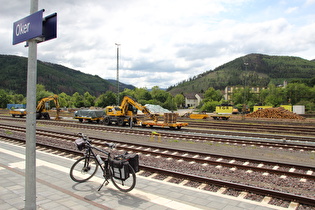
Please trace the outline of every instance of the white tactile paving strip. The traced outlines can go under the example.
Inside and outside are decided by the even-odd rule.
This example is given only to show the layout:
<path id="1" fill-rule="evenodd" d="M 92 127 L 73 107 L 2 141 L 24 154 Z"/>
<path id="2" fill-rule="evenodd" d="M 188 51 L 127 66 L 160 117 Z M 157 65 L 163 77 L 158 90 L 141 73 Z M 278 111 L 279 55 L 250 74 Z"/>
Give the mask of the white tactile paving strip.
<path id="1" fill-rule="evenodd" d="M 137 184 L 135 188 L 127 194 L 136 198 L 140 198 L 148 202 L 158 205 L 167 209 L 220 209 L 216 207 L 212 208 L 208 206 L 189 204 L 188 200 L 181 202 L 180 198 L 176 199 L 172 198 L 171 196 L 151 193 L 146 190 L 137 189 Z M 219 198 L 217 199 L 223 198 L 221 199 L 231 200 L 230 204 L 231 203 L 237 203 L 234 205 L 239 205 L 238 201 L 242 202 L 244 206 L 247 205 L 249 206 L 252 205 L 256 207 L 252 209 L 275 209 L 275 206 L 272 206 L 265 203 L 260 203 L 242 199 L 240 196 L 239 198 L 226 195 L 218 193 L 201 190 L 183 186 L 179 186 L 183 189 L 183 191 L 187 190 L 191 191 L 192 195 L 188 197 L 193 199 L 194 194 L 203 193 L 205 197 L 209 196 L 209 200 Z M 68 179 L 69 170 L 72 164 L 73 160 L 55 155 L 46 153 L 45 152 L 37 151 L 37 154 L 43 154 L 49 157 L 45 160 L 37 159 L 36 164 L 37 168 L 40 168 L 42 166 L 50 168 L 61 173 L 66 174 Z M 7 167 L 14 169 L 18 169 L 23 172 L 25 168 L 25 155 L 5 149 L 0 146 L 0 153 L 4 153 L 11 156 L 21 159 L 21 160 L 14 162 L 10 163 Z M 150 178 L 142 177 L 137 176 L 138 180 L 143 180 L 149 182 L 153 182 L 158 183 L 155 185 L 163 185 L 178 188 L 178 185 L 170 183 L 164 181 L 154 180 Z M 58 158 L 65 161 L 67 161 L 71 164 L 56 164 L 46 160 Z M 102 183 L 103 179 L 98 177 L 94 177 L 88 182 L 93 182 L 96 186 Z M 76 197 L 83 196 L 81 191 L 78 195 L 72 189 L 65 189 L 65 191 L 69 190 L 69 194 Z M 117 191 L 115 187 L 111 184 L 107 185 L 102 188 L 108 188 L 114 191 Z M 55 190 L 64 191 L 60 185 L 56 185 Z M 47 183 L 46 184 L 48 187 L 52 187 L 52 184 Z M 12 145 L 11 146 L 19 147 L 21 146 Z M 106 202 L 104 202 L 103 205 L 106 206 Z M 41 184 L 45 184 L 42 180 Z M 175 194 L 175 192 L 171 192 L 171 194 Z M 279 209 L 286 209 L 284 208 L 276 208 Z M 210 198 L 211 196 L 216 198 Z M 240 207 L 235 209 L 241 209 Z M 0 142 L 1 144 L 4 142 Z M 26 148 L 20 147 L 24 149 Z M 1 172 L 1 166 L 0 169 Z"/>

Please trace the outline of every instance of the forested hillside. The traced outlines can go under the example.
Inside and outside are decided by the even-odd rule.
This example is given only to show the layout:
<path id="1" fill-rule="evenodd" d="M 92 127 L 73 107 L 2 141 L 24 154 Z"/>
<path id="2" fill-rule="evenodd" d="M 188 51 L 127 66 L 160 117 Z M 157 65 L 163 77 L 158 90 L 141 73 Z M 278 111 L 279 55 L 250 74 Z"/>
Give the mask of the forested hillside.
<path id="1" fill-rule="evenodd" d="M 135 86 L 126 84 L 119 82 L 119 88 L 120 92 L 127 88 L 128 89 L 132 90 L 136 87 Z M 117 80 L 109 79 L 106 80 L 116 87 L 117 85 Z"/>
<path id="2" fill-rule="evenodd" d="M 196 76 L 173 86 L 169 87 L 167 91 L 175 95 L 179 93 L 203 93 L 211 87 L 215 89 L 222 90 L 227 86 L 244 85 L 245 80 L 247 85 L 265 87 L 271 83 L 276 84 L 282 84 L 285 80 L 289 82 L 300 80 L 308 80 L 315 77 L 315 60 L 309 61 L 298 57 L 282 56 L 271 56 L 259 54 L 251 54 L 239 58 Z M 96 97 L 108 91 L 117 92 L 117 86 L 116 81 L 112 80 L 105 80 L 95 75 L 86 74 L 76 70 L 71 69 L 61 65 L 38 61 L 37 83 L 45 86 L 46 90 L 58 94 L 63 92 L 70 95 L 76 92 L 83 94 L 87 92 Z M 0 79 L 1 77 L 0 89 L 12 91 L 17 94 L 21 94 L 26 95 L 27 65 L 27 58 L 9 55 L 0 55 Z M 120 90 L 123 92 L 124 88 L 133 89 L 133 86 L 120 83 Z"/>
<path id="3" fill-rule="evenodd" d="M 126 95 L 130 96 L 134 98 L 143 105 L 148 104 L 153 104 L 160 105 L 164 108 L 171 110 L 176 110 L 185 106 L 185 94 L 193 92 L 204 93 L 204 98 L 199 106 L 200 111 L 213 112 L 216 106 L 223 103 L 229 103 L 241 110 L 245 102 L 251 109 L 256 104 L 275 106 L 291 104 L 294 105 L 305 105 L 305 110 L 309 113 L 315 113 L 315 62 L 295 57 L 277 56 L 269 56 L 256 54 L 252 54 L 234 60 L 219 67 L 212 71 L 208 71 L 178 85 L 171 88 L 168 92 L 160 89 L 156 86 L 149 90 L 145 88 L 134 88 L 120 84 L 120 93 L 118 98 L 116 89 L 118 84 L 114 81 L 107 81 L 97 76 L 90 75 L 55 64 L 38 62 L 38 81 L 36 97 L 37 101 L 44 97 L 56 94 L 59 96 L 59 103 L 61 107 L 66 107 L 75 108 L 96 106 L 103 107 L 117 103 L 117 98 L 121 99 Z M 25 94 L 26 90 L 27 59 L 21 57 L 0 55 L 0 75 L 1 79 L 0 88 L 0 108 L 4 108 L 9 104 L 26 104 Z M 237 89 L 231 94 L 229 99 L 225 99 L 222 90 L 227 86 L 239 85 L 243 86 L 246 80 L 246 88 L 241 88 Z M 262 90 L 258 93 L 252 92 L 249 86 L 262 86 L 267 88 Z M 285 87 L 281 87 L 276 84 L 282 84 L 285 79 L 289 82 Z"/>
<path id="4" fill-rule="evenodd" d="M 210 87 L 222 90 L 227 86 L 243 85 L 246 79 L 246 84 L 252 86 L 257 86 L 266 87 L 269 83 L 278 84 L 282 84 L 285 80 L 289 82 L 295 80 L 309 79 L 315 77 L 315 62 L 306 60 L 298 57 L 282 56 L 271 56 L 259 54 L 250 54 L 236 59 L 223 65 L 199 75 L 168 88 L 169 91 L 174 94 L 179 93 L 187 93 L 204 92 Z"/>
<path id="5" fill-rule="evenodd" d="M 106 80 L 99 77 L 95 75 L 86 74 L 76 70 L 71 69 L 61 65 L 49 63 L 38 61 L 37 78 L 37 83 L 44 85 L 47 90 L 52 92 L 58 94 L 63 92 L 69 95 L 71 95 L 76 92 L 83 94 L 88 91 L 92 95 L 97 96 L 109 90 L 112 91 L 117 91 L 117 86 Z M 26 95 L 27 69 L 27 58 L 9 55 L 0 55 L 0 77 L 2 82 L 0 84 L 0 89 L 3 89 L 13 91 L 14 93 Z M 122 89 L 125 84 L 121 84 Z M 132 86 L 128 86 L 128 88 L 132 89 Z"/>

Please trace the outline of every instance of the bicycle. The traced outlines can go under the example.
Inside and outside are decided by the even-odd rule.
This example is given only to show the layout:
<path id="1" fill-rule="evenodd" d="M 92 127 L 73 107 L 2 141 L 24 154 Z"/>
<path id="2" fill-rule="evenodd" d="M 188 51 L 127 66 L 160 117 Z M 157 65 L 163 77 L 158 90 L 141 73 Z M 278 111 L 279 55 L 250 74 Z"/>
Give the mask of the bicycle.
<path id="1" fill-rule="evenodd" d="M 123 192 L 129 192 L 135 187 L 136 183 L 136 174 L 139 170 L 139 156 L 136 154 L 129 154 L 127 153 L 119 155 L 112 155 L 111 152 L 106 151 L 93 146 L 92 147 L 92 142 L 87 136 L 82 133 L 78 133 L 79 138 L 75 140 L 75 144 L 80 151 L 85 150 L 84 156 L 77 160 L 72 166 L 70 170 L 70 176 L 73 181 L 81 183 L 87 181 L 93 177 L 96 173 L 99 167 L 102 171 L 102 173 L 105 180 L 98 189 L 99 192 L 105 183 L 105 185 L 109 184 L 109 180 L 111 180 L 114 186 L 118 189 Z M 112 143 L 105 143 L 105 145 L 111 149 L 116 148 L 116 144 Z M 100 157 L 100 155 L 96 154 L 95 150 L 105 155 L 105 157 Z"/>

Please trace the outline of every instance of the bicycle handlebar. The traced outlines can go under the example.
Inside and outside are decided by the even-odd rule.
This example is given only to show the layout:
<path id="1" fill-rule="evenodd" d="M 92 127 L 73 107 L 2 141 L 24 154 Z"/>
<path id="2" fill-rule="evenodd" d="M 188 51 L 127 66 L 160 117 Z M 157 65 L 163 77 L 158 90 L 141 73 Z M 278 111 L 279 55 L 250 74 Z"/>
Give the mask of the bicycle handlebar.
<path id="1" fill-rule="evenodd" d="M 112 149 L 116 148 L 116 144 L 114 143 L 105 143 L 106 145 Z"/>
<path id="2" fill-rule="evenodd" d="M 82 139 L 87 139 L 87 136 L 80 132 L 76 134 L 79 135 L 77 136 L 84 138 Z"/>
<path id="3" fill-rule="evenodd" d="M 80 137 L 85 141 L 90 141 L 87 136 L 88 135 L 84 135 L 84 134 L 80 132 L 76 134 Z M 112 149 L 116 148 L 116 144 L 114 143 L 109 143 L 105 142 L 104 144 L 111 149 Z"/>

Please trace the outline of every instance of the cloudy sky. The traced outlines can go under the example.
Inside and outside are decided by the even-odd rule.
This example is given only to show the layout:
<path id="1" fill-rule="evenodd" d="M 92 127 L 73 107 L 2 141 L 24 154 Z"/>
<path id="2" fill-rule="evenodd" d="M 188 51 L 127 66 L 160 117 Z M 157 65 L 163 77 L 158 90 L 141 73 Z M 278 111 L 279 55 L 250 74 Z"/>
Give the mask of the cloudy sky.
<path id="1" fill-rule="evenodd" d="M 58 16 L 58 38 L 38 44 L 38 60 L 60 64 L 77 70 L 107 79 L 116 79 L 117 70 L 116 43 L 120 44 L 119 81 L 139 87 L 151 88 L 155 86 L 165 88 L 204 72 L 215 68 L 238 57 L 251 53 L 261 53 L 271 55 L 285 55 L 301 57 L 308 60 L 315 59 L 315 0 L 168 0 L 39 0 L 39 9 L 45 9 L 44 16 L 57 12 Z M 28 57 L 28 52 L 23 43 L 12 46 L 13 28 L 14 22 L 29 15 L 30 0 L 0 0 L 0 54 L 18 55 Z"/>

